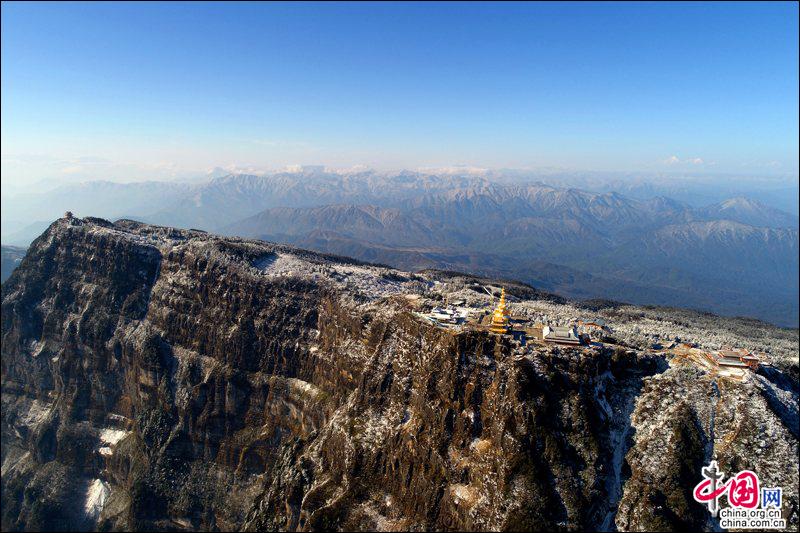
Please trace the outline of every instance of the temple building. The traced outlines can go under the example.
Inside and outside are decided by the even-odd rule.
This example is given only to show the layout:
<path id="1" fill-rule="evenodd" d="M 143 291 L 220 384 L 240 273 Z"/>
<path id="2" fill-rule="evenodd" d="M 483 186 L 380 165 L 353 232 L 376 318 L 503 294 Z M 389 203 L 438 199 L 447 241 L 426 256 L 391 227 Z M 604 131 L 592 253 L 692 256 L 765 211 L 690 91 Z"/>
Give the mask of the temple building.
<path id="1" fill-rule="evenodd" d="M 544 341 L 550 343 L 568 345 L 578 345 L 582 344 L 581 339 L 577 332 L 575 327 L 544 326 L 542 331 Z"/>
<path id="2" fill-rule="evenodd" d="M 508 333 L 509 327 L 510 310 L 507 308 L 505 298 L 505 289 L 501 288 L 501 295 L 499 303 L 493 313 L 491 322 L 490 331 L 494 333 L 503 334 Z"/>
<path id="3" fill-rule="evenodd" d="M 737 368 L 749 368 L 756 371 L 760 362 L 759 358 L 747 350 L 743 349 L 733 349 L 729 347 L 724 347 L 716 352 L 706 353 L 706 356 L 710 361 L 718 366 Z"/>
<path id="4" fill-rule="evenodd" d="M 580 332 L 586 333 L 590 333 L 606 331 L 611 331 L 607 324 L 605 320 L 597 318 L 579 318 L 577 321 L 577 325 Z"/>
<path id="5" fill-rule="evenodd" d="M 464 323 L 467 319 L 468 313 L 464 310 L 455 309 L 450 307 L 446 308 L 434 307 L 426 317 L 430 320 L 436 323 L 443 324 L 459 325 Z"/>

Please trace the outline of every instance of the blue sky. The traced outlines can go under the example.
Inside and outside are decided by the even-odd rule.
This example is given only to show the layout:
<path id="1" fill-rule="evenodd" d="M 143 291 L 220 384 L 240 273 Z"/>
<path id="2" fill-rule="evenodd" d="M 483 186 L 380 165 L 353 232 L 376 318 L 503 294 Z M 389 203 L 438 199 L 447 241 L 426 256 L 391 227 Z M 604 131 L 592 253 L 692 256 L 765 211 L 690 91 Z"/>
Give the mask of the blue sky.
<path id="1" fill-rule="evenodd" d="M 796 3 L 633 4 L 336 4 L 2 3 L 2 149 L 4 178 L 27 181 L 64 175 L 150 178 L 216 167 L 275 168 L 289 164 L 365 165 L 380 168 L 413 168 L 457 165 L 588 170 L 726 172 L 756 174 L 796 174 L 798 145 L 798 7 Z"/>

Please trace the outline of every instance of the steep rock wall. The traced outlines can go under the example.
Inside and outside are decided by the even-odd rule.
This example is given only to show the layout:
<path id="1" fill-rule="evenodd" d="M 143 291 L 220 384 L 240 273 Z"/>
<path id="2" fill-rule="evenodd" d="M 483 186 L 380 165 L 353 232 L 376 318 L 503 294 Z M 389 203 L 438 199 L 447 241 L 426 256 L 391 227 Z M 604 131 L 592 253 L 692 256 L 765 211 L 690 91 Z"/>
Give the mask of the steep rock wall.
<path id="1" fill-rule="evenodd" d="M 767 378 L 729 386 L 721 392 L 706 377 L 668 368 L 663 358 L 630 350 L 539 349 L 523 355 L 512 340 L 479 332 L 452 333 L 419 321 L 399 298 L 371 298 L 321 277 L 266 272 L 279 256 L 308 254 L 264 243 L 218 238 L 203 233 L 92 219 L 61 219 L 38 239 L 2 291 L 3 529 L 20 529 L 444 529 L 448 530 L 601 528 L 648 529 L 712 528 L 705 511 L 689 499 L 701 465 L 716 452 L 728 469 L 757 466 L 785 486 L 796 521 L 797 481 L 770 466 L 770 453 L 797 454 L 797 436 L 790 432 L 796 412 L 775 409 L 792 401 Z M 759 431 L 770 431 L 770 448 L 750 453 Z M 760 420 L 761 429 L 753 431 L 748 420 Z M 708 397 L 730 400 L 710 406 Z"/>

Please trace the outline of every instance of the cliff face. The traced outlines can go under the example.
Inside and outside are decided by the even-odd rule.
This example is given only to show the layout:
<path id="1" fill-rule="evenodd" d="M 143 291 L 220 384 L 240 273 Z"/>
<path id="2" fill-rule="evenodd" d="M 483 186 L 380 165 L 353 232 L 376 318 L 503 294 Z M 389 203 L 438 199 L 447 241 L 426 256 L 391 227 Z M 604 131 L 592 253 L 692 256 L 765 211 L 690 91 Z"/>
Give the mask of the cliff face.
<path id="1" fill-rule="evenodd" d="M 726 470 L 749 468 L 758 472 L 769 486 L 783 485 L 787 518 L 797 524 L 797 379 L 777 371 L 738 383 L 719 383 L 695 370 L 669 367 L 663 357 L 633 348 L 564 349 L 522 348 L 511 339 L 474 331 L 454 334 L 426 323 L 412 314 L 407 294 L 423 294 L 435 284 L 426 278 L 261 242 L 218 238 L 204 233 L 93 219 L 61 219 L 39 238 L 2 290 L 2 529 L 282 529 L 435 529 L 464 530 L 552 528 L 680 529 L 713 527 L 704 508 L 690 498 L 701 467 L 716 455 Z"/>

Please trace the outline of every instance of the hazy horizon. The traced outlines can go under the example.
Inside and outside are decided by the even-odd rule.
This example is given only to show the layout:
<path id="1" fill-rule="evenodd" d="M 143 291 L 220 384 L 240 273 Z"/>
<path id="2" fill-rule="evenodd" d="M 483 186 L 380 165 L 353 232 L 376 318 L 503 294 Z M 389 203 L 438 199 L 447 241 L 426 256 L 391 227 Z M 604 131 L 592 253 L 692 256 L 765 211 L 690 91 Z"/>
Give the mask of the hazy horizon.
<path id="1" fill-rule="evenodd" d="M 275 170 L 290 165 L 364 166 L 384 170 L 462 166 L 488 168 L 558 169 L 565 172 L 600 172 L 797 178 L 798 45 L 797 4 L 473 4 L 382 5 L 378 4 L 217 4 L 2 4 L 2 170 L 5 191 L 29 188 L 42 181 L 197 179 L 213 168 Z"/>

